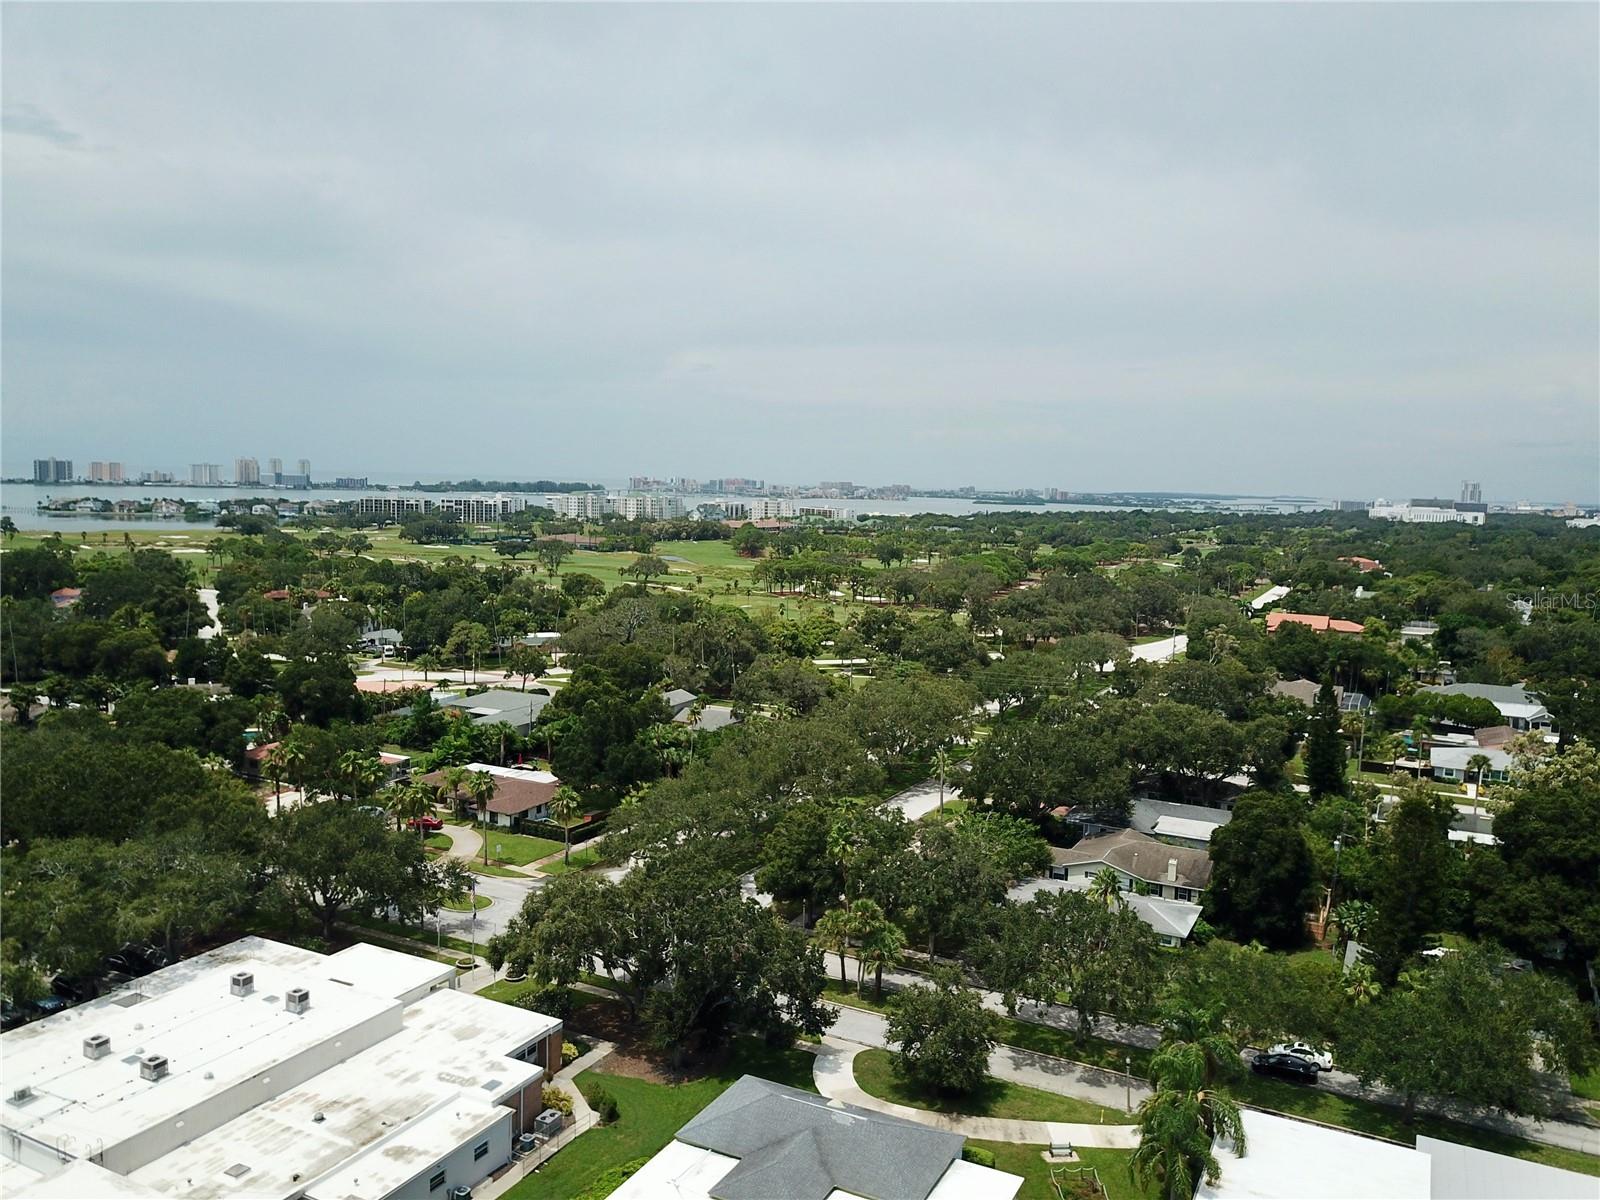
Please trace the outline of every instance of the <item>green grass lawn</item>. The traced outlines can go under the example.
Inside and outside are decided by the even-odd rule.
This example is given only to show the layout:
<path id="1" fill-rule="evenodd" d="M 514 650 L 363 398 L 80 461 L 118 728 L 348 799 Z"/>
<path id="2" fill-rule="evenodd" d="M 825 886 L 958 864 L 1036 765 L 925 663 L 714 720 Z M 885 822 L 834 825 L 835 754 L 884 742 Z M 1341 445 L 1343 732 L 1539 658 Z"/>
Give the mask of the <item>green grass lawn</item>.
<path id="1" fill-rule="evenodd" d="M 1057 1194 L 1051 1182 L 1051 1166 L 1041 1158 L 1041 1146 L 970 1139 L 966 1145 L 986 1149 L 996 1155 L 996 1169 L 1023 1177 L 1024 1182 L 1017 1194 L 1018 1200 L 1057 1200 Z M 1110 1200 L 1157 1200 L 1158 1192 L 1141 1190 L 1129 1177 L 1128 1162 L 1132 1152 L 1099 1148 L 1078 1150 L 1082 1164 L 1096 1170 Z"/>
<path id="2" fill-rule="evenodd" d="M 524 872 L 493 863 L 487 864 L 475 860 L 463 864 L 469 871 L 477 875 L 507 878 L 529 878 Z"/>
<path id="3" fill-rule="evenodd" d="M 602 1087 L 617 1100 L 619 1115 L 615 1123 L 586 1132 L 534 1173 L 505 1193 L 512 1200 L 566 1200 L 582 1191 L 595 1177 L 610 1168 L 657 1153 L 691 1119 L 746 1073 L 814 1092 L 811 1053 L 793 1049 L 772 1050 L 751 1039 L 739 1039 L 729 1060 L 703 1077 L 676 1085 L 659 1084 L 628 1076 L 609 1075 L 599 1068 L 580 1073 L 576 1081 L 587 1097 Z"/>
<path id="4" fill-rule="evenodd" d="M 878 1098 L 909 1106 L 947 1113 L 1038 1121 L 1121 1124 L 1131 1120 L 1124 1112 L 1077 1099 L 989 1078 L 979 1090 L 966 1096 L 950 1097 L 929 1094 L 901 1080 L 891 1068 L 895 1055 L 886 1050 L 870 1049 L 859 1053 L 854 1061 L 856 1082 L 865 1092 Z"/>
<path id="5" fill-rule="evenodd" d="M 440 832 L 429 835 L 424 842 L 425 848 L 429 850 L 448 851 L 453 843 L 451 838 L 446 834 Z"/>
<path id="6" fill-rule="evenodd" d="M 514 982 L 507 979 L 500 979 L 478 990 L 477 995 L 504 1003 L 514 1004 L 524 996 L 544 990 L 545 986 L 541 981 L 530 979 Z M 574 988 L 566 989 L 574 1014 L 588 1005 L 617 1003 L 612 999 Z"/>
<path id="7" fill-rule="evenodd" d="M 489 906 L 492 902 L 490 898 L 485 896 L 474 896 L 470 894 L 458 901 L 448 900 L 441 902 L 441 907 L 451 911 L 460 912 L 466 912 L 474 910 L 481 910 Z"/>
<path id="8" fill-rule="evenodd" d="M 562 844 L 553 840 L 509 832 L 497 829 L 488 829 L 483 834 L 488 842 L 491 862 L 498 861 L 523 866 L 562 850 Z"/>
<path id="9" fill-rule="evenodd" d="M 1600 1101 L 1600 1067 L 1584 1075 L 1571 1077 L 1571 1084 L 1574 1094 L 1583 1099 L 1595 1101 Z"/>
<path id="10" fill-rule="evenodd" d="M 581 871 L 599 865 L 601 860 L 598 854 L 592 849 L 585 848 L 571 851 L 569 862 L 559 858 L 542 866 L 539 870 L 543 874 L 555 876 L 567 873 Z"/>

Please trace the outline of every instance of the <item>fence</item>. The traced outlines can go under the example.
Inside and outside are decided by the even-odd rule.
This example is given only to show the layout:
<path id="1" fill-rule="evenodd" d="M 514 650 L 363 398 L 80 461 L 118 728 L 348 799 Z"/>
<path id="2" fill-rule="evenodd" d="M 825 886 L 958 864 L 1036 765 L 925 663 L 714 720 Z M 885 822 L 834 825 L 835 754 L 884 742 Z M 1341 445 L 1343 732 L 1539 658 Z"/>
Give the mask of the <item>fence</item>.
<path id="1" fill-rule="evenodd" d="M 591 1113 L 575 1118 L 557 1135 L 539 1143 L 533 1152 L 520 1159 L 514 1159 L 510 1166 L 495 1180 L 495 1193 L 498 1194 L 536 1170 L 579 1135 L 598 1124 L 597 1118 Z"/>

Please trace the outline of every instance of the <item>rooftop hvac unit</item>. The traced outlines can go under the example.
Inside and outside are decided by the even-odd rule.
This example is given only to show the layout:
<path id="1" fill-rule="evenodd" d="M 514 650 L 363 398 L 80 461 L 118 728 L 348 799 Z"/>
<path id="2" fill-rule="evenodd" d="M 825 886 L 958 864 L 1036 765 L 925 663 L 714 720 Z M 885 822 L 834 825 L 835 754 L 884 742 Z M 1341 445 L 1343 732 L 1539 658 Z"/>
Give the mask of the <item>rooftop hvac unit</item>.
<path id="1" fill-rule="evenodd" d="M 519 1159 L 533 1153 L 537 1146 L 537 1139 L 533 1133 L 524 1133 L 518 1135 L 514 1141 L 513 1148 L 513 1157 Z"/>
<path id="2" fill-rule="evenodd" d="M 285 1009 L 289 1012 L 299 1014 L 304 1013 L 309 1007 L 310 994 L 308 989 L 303 987 L 289 988 L 285 995 Z"/>
<path id="3" fill-rule="evenodd" d="M 458 1185 L 450 1188 L 447 1194 L 450 1200 L 471 1200 L 472 1195 L 472 1191 L 470 1187 L 465 1185 Z"/>
<path id="4" fill-rule="evenodd" d="M 240 971 L 232 974 L 230 978 L 230 991 L 233 996 L 245 996 L 253 993 L 253 974 L 245 971 Z"/>
<path id="5" fill-rule="evenodd" d="M 34 1094 L 33 1090 L 31 1086 L 24 1086 L 16 1088 L 12 1091 L 9 1097 L 9 1102 L 18 1105 L 24 1104 L 33 1098 Z"/>
<path id="6" fill-rule="evenodd" d="M 166 1056 L 157 1054 L 150 1054 L 140 1060 L 140 1076 L 147 1081 L 157 1081 L 167 1076 L 169 1072 L 169 1062 Z"/>
<path id="7" fill-rule="evenodd" d="M 537 1135 L 544 1137 L 553 1137 L 559 1134 L 563 1125 L 563 1116 L 558 1110 L 551 1108 L 543 1111 L 536 1118 L 534 1124 L 534 1130 Z"/>
<path id="8" fill-rule="evenodd" d="M 104 1057 L 111 1052 L 110 1036 L 103 1034 L 95 1034 L 83 1038 L 83 1053 L 85 1057 L 92 1060 Z"/>

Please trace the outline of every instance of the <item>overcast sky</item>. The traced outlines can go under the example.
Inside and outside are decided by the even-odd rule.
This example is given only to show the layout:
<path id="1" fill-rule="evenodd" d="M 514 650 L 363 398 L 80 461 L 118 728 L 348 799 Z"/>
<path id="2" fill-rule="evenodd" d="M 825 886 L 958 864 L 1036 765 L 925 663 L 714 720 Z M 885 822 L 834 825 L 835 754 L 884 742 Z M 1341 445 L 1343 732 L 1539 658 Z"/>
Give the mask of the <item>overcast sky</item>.
<path id="1" fill-rule="evenodd" d="M 7 474 L 46 454 L 185 470 L 191 461 L 308 456 L 322 473 L 581 478 L 644 474 L 1358 496 L 1450 493 L 1471 477 L 1494 499 L 1600 499 L 1600 26 L 1595 5 L 651 7 L 6 4 L 4 19 L 3 430 Z"/>

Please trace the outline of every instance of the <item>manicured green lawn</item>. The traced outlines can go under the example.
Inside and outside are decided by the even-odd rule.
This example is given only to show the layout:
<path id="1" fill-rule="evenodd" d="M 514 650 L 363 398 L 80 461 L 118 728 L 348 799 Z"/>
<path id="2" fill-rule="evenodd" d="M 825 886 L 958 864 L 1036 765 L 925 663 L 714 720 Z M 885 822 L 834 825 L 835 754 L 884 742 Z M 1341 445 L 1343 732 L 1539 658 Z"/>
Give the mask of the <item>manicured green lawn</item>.
<path id="1" fill-rule="evenodd" d="M 1017 1194 L 1018 1200 L 1057 1200 L 1057 1194 L 1051 1182 L 1051 1166 L 1041 1158 L 1042 1146 L 1017 1144 L 970 1139 L 966 1145 L 986 1149 L 996 1155 L 996 1169 L 1023 1177 L 1024 1182 Z M 1157 1200 L 1158 1192 L 1141 1190 L 1129 1177 L 1128 1164 L 1131 1152 L 1109 1149 L 1082 1149 L 1078 1151 L 1083 1166 L 1094 1167 L 1110 1200 Z"/>
<path id="2" fill-rule="evenodd" d="M 478 990 L 477 995 L 504 1003 L 513 1004 L 526 995 L 544 990 L 544 986 L 540 981 L 529 979 L 515 982 L 505 979 L 500 979 Z M 588 1005 L 615 1003 L 615 1001 L 580 989 L 568 988 L 567 993 L 574 1013 Z"/>
<path id="3" fill-rule="evenodd" d="M 479 875 L 509 878 L 529 878 L 524 872 L 516 870 L 493 863 L 485 864 L 480 861 L 475 861 L 463 864 L 471 872 Z"/>
<path id="4" fill-rule="evenodd" d="M 930 1095 L 902 1081 L 892 1070 L 893 1053 L 879 1049 L 869 1049 L 858 1054 L 854 1061 L 856 1083 L 868 1094 L 900 1104 L 947 1113 L 1038 1121 L 1121 1124 L 1130 1122 L 1128 1114 L 1092 1103 L 991 1078 L 977 1092 L 961 1097 Z"/>
<path id="5" fill-rule="evenodd" d="M 793 1049 L 772 1050 L 753 1040 L 740 1039 L 729 1062 L 703 1077 L 678 1085 L 659 1084 L 632 1077 L 611 1075 L 598 1068 L 583 1072 L 576 1079 L 587 1097 L 602 1087 L 617 1100 L 619 1115 L 617 1122 L 585 1132 L 541 1168 L 505 1193 L 512 1200 L 569 1200 L 606 1169 L 655 1154 L 672 1139 L 676 1131 L 746 1073 L 813 1092 L 811 1053 Z"/>
<path id="6" fill-rule="evenodd" d="M 442 832 L 429 835 L 424 842 L 425 848 L 431 850 L 445 851 L 449 850 L 453 843 L 451 838 Z"/>
<path id="7" fill-rule="evenodd" d="M 585 848 L 571 851 L 570 860 L 556 859 L 539 868 L 540 872 L 547 875 L 559 875 L 571 872 L 581 871 L 600 864 L 600 856 L 593 850 Z"/>
<path id="8" fill-rule="evenodd" d="M 469 893 L 458 901 L 446 900 L 441 903 L 441 907 L 451 911 L 464 912 L 486 908 L 492 903 L 491 898 L 484 896 L 474 896 Z"/>
<path id="9" fill-rule="evenodd" d="M 490 828 L 483 833 L 488 842 L 491 862 L 498 861 L 519 865 L 525 865 L 562 850 L 562 844 L 548 839 L 513 833 Z"/>
<path id="10" fill-rule="evenodd" d="M 1600 1067 L 1584 1075 L 1571 1077 L 1571 1084 L 1574 1095 L 1587 1100 L 1600 1101 Z"/>

